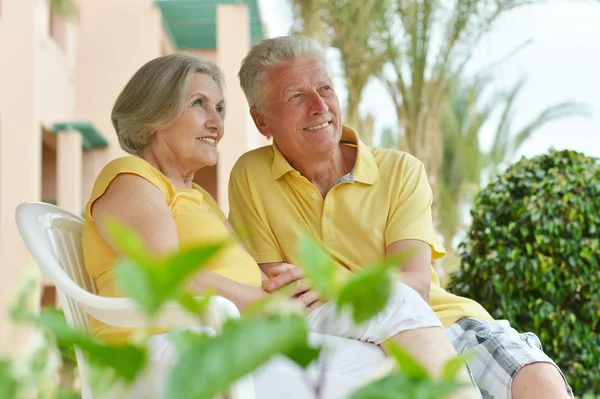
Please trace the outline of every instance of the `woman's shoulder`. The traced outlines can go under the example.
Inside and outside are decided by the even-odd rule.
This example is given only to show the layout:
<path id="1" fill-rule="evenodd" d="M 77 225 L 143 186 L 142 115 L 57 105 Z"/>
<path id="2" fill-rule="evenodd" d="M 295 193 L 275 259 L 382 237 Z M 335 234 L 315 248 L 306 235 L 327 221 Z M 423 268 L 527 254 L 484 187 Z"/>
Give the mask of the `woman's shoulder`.
<path id="1" fill-rule="evenodd" d="M 124 172 L 136 172 L 148 174 L 153 174 L 153 167 L 145 160 L 137 156 L 129 155 L 130 156 L 125 156 L 114 159 L 107 163 L 100 173 L 99 178 L 106 176 L 107 177 L 111 175 L 117 175 Z"/>
<path id="2" fill-rule="evenodd" d="M 91 210 L 91 205 L 103 195 L 114 180 L 120 175 L 126 174 L 138 176 L 146 180 L 155 186 L 162 192 L 166 199 L 171 195 L 170 184 L 166 178 L 155 168 L 145 160 L 136 156 L 125 156 L 110 161 L 102 170 L 97 177 L 93 187 L 90 199 L 86 207 L 85 214 L 87 219 L 88 214 Z M 89 217 L 91 221 L 91 213 Z"/>
<path id="3" fill-rule="evenodd" d="M 137 175 L 149 181 L 158 187 L 162 191 L 165 189 L 169 182 L 160 172 L 149 163 L 140 157 L 134 156 L 125 156 L 110 161 L 101 171 L 96 180 L 96 185 L 107 185 L 119 175 L 122 174 L 132 174 Z"/>

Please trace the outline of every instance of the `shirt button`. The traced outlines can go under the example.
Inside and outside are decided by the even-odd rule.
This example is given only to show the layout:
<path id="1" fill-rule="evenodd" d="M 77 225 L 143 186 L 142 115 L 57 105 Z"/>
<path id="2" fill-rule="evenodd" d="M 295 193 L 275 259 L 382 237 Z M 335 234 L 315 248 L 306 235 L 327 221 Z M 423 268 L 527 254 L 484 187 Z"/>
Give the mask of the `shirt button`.
<path id="1" fill-rule="evenodd" d="M 318 197 L 317 193 L 313 193 L 312 196 L 313 199 L 316 199 Z"/>
<path id="2" fill-rule="evenodd" d="M 324 218 L 324 223 L 327 223 L 325 224 L 329 223 L 330 219 L 328 218 Z"/>

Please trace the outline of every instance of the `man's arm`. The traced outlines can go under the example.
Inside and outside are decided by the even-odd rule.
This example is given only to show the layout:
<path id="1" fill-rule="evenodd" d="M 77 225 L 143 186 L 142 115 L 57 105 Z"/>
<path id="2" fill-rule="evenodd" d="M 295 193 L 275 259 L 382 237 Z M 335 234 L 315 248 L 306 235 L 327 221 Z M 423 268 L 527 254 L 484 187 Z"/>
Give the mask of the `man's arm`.
<path id="1" fill-rule="evenodd" d="M 420 240 L 407 239 L 394 242 L 387 246 L 386 254 L 389 256 L 393 254 L 413 247 L 416 251 L 415 255 L 401 267 L 400 277 L 400 281 L 414 289 L 428 303 L 431 287 L 431 282 L 430 269 L 432 260 L 431 249 L 430 245 Z"/>
<path id="2" fill-rule="evenodd" d="M 431 288 L 431 267 L 432 261 L 443 256 L 445 252 L 434 229 L 431 208 L 433 201 L 433 194 L 429 184 L 424 165 L 414 157 L 406 155 L 402 167 L 402 173 L 398 183 L 398 196 L 393 206 L 385 232 L 386 254 L 388 255 L 414 246 L 417 252 L 405 265 L 401 265 L 400 280 L 418 292 L 424 300 L 428 301 Z"/>

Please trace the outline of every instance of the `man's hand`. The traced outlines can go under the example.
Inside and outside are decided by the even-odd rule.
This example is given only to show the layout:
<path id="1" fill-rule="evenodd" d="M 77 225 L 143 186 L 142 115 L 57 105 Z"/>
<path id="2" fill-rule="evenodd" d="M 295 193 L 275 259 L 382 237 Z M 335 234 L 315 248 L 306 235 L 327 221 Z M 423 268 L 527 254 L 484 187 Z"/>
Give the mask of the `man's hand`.
<path id="1" fill-rule="evenodd" d="M 303 306 L 312 310 L 321 305 L 315 292 L 310 290 L 310 286 L 303 278 L 302 270 L 297 266 L 286 263 L 281 263 L 268 268 L 267 273 L 270 279 L 263 283 L 263 289 L 270 293 L 274 292 L 284 287 L 289 290 L 289 293 L 292 300 L 300 302 Z"/>

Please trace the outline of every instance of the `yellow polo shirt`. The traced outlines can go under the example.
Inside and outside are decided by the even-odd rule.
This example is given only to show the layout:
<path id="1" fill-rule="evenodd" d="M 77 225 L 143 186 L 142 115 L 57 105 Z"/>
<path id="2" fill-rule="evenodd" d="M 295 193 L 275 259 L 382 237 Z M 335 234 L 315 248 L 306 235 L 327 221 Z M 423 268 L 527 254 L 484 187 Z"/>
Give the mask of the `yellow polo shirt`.
<path id="1" fill-rule="evenodd" d="M 112 161 L 101 171 L 93 188 L 91 197 L 85 208 L 82 242 L 85 267 L 97 286 L 98 295 L 108 297 L 120 297 L 124 296 L 117 283 L 114 272 L 114 266 L 118 256 L 111 248 L 100 234 L 91 212 L 92 204 L 101 197 L 115 177 L 124 173 L 137 175 L 147 180 L 161 191 L 173 217 L 175 224 L 181 249 L 206 244 L 225 241 L 231 238 L 232 233 L 224 223 L 225 217 L 215 201 L 204 189 L 194 184 L 192 189 L 182 189 L 175 186 L 157 169 L 141 158 L 133 156 L 126 156 Z M 251 286 L 261 287 L 261 272 L 256 263 L 242 245 L 229 245 L 207 264 L 206 268 L 232 280 Z M 90 318 L 91 330 L 98 336 L 108 341 L 117 343 L 126 341 L 134 330 L 112 327 Z M 165 330 L 152 329 L 149 333 L 156 334 Z"/>
<path id="2" fill-rule="evenodd" d="M 444 256 L 445 252 L 433 227 L 431 211 L 432 195 L 423 163 L 407 153 L 386 149 L 372 149 L 361 142 L 353 130 L 344 126 L 341 141 L 357 145 L 357 160 L 353 171 L 339 180 L 324 198 L 314 186 L 288 163 L 275 144 L 248 152 L 239 159 L 231 173 L 229 187 L 230 221 L 254 258 L 259 263 L 282 262 L 299 264 L 297 241 L 301 234 L 307 232 L 314 236 L 337 261 L 340 267 L 358 272 L 362 267 L 385 258 L 387 246 L 398 240 L 417 239 L 431 244 L 433 260 Z M 445 327 L 464 317 L 477 317 L 492 320 L 491 316 L 475 301 L 451 294 L 440 287 L 438 278 L 432 266 L 430 305 Z"/>

